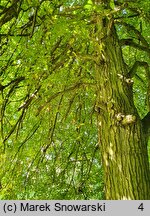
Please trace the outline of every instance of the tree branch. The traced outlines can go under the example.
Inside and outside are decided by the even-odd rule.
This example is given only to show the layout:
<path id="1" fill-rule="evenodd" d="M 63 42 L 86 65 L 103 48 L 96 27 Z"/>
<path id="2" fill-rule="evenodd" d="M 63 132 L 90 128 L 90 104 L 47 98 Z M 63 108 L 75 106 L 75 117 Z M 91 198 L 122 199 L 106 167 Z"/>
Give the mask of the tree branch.
<path id="1" fill-rule="evenodd" d="M 15 36 L 16 37 L 17 36 L 22 37 L 26 37 L 31 35 L 29 34 L 16 34 L 6 33 L 8 34 L 3 33 L 1 34 L 0 35 L 1 36 L 5 36 L 3 37 L 8 36 L 6 37 L 11 36 Z"/>
<path id="2" fill-rule="evenodd" d="M 19 82 L 23 81 L 24 79 L 25 81 L 25 77 L 19 77 L 11 81 L 7 84 L 3 86 L 4 85 L 0 84 L 0 91 L 2 91 L 7 87 L 14 83 L 15 83 L 15 86 L 17 86 Z"/>
<path id="3" fill-rule="evenodd" d="M 22 109 L 27 109 L 30 104 L 31 103 L 33 99 L 36 95 L 40 89 L 42 87 L 40 86 L 33 92 L 35 93 L 32 93 L 28 99 L 18 108 L 18 112 L 19 111 Z"/>
<path id="4" fill-rule="evenodd" d="M 118 24 L 122 25 L 126 27 L 128 31 L 134 31 L 135 35 L 136 35 L 138 40 L 140 40 L 144 47 L 149 47 L 149 44 L 148 43 L 139 30 L 138 30 L 133 26 L 127 23 L 122 21 L 116 20 L 115 23 Z"/>
<path id="5" fill-rule="evenodd" d="M 150 76 L 149 66 L 147 62 L 140 61 L 136 61 L 132 67 L 128 74 L 130 78 L 134 77 L 134 76 L 136 73 L 138 67 L 144 67 L 146 72 L 147 77 L 149 80 Z"/>
<path id="6" fill-rule="evenodd" d="M 38 116 L 39 114 L 45 106 L 49 103 L 50 103 L 50 101 L 54 99 L 60 95 L 62 95 L 67 92 L 72 91 L 79 88 L 79 87 L 83 85 L 83 84 L 84 83 L 81 82 L 77 83 L 74 85 L 68 88 L 61 91 L 59 91 L 55 93 L 51 96 L 50 96 L 46 102 L 41 106 L 38 108 L 38 111 L 36 115 Z"/>
<path id="7" fill-rule="evenodd" d="M 150 55 L 150 48 L 149 50 L 148 46 L 143 46 L 138 44 L 133 41 L 133 39 L 129 39 L 131 38 L 127 39 L 121 39 L 120 41 L 120 45 L 123 46 L 131 46 L 135 48 L 146 52 Z"/>
<path id="8" fill-rule="evenodd" d="M 142 119 L 143 129 L 144 127 L 144 132 L 146 136 L 147 141 L 150 136 L 150 112 L 148 112 L 146 116 Z"/>
<path id="9" fill-rule="evenodd" d="M 14 0 L 11 6 L 7 8 L 3 8 L 5 9 L 0 13 L 0 16 L 4 15 L 3 16 L 0 20 L 0 26 L 2 26 L 6 23 L 10 21 L 14 18 L 17 18 L 19 14 L 21 9 L 20 10 L 20 6 L 18 6 L 18 3 L 22 4 L 20 3 L 23 1 Z"/>
<path id="10" fill-rule="evenodd" d="M 148 83 L 147 92 L 147 97 L 146 95 L 147 99 L 147 104 L 149 112 L 150 110 L 150 73 L 149 66 L 147 62 L 140 61 L 136 61 L 132 67 L 128 74 L 130 78 L 131 78 L 136 75 L 136 72 L 138 67 L 144 67 L 146 74 Z"/>

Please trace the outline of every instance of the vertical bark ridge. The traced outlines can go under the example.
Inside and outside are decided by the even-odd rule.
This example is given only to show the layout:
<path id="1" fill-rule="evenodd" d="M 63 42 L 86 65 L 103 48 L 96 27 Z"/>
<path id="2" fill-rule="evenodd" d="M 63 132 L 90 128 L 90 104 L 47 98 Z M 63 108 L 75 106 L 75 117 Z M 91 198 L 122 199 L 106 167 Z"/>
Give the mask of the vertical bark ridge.
<path id="1" fill-rule="evenodd" d="M 100 114 L 98 115 L 99 135 L 100 146 L 102 154 L 105 177 L 105 187 L 106 199 L 150 199 L 150 183 L 149 166 L 146 142 L 143 135 L 141 120 L 140 119 L 133 101 L 132 86 L 127 81 L 127 72 L 117 37 L 114 28 L 112 34 L 100 40 L 103 45 L 103 50 L 96 55 L 99 55 L 100 64 L 96 66 L 96 74 L 97 84 L 98 100 L 97 105 L 100 110 Z"/>

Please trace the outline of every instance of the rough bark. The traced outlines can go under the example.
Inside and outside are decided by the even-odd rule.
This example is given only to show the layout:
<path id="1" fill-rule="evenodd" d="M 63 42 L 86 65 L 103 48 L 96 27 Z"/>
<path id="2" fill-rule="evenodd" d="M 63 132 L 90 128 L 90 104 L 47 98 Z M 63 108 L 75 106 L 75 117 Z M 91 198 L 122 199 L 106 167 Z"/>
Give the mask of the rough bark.
<path id="1" fill-rule="evenodd" d="M 128 77 L 128 73 L 122 57 L 121 49 L 113 23 L 107 19 L 107 22 L 103 23 L 98 20 L 96 25 L 103 24 L 101 31 L 97 30 L 96 37 L 98 37 L 99 44 L 96 49 L 97 57 L 96 73 L 97 85 L 97 92 L 98 98 L 96 110 L 98 110 L 99 142 L 102 156 L 102 160 L 104 172 L 105 194 L 105 198 L 113 200 L 124 199 L 142 199 L 140 200 L 150 199 L 150 178 L 148 156 L 147 145 L 142 124 L 133 101 L 132 88 L 133 81 Z"/>

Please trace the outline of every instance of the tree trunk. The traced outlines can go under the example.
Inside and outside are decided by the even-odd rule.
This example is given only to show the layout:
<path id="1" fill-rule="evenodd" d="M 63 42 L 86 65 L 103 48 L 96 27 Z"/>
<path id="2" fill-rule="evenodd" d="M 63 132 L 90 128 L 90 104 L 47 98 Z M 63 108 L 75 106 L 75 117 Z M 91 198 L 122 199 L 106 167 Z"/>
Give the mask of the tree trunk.
<path id="1" fill-rule="evenodd" d="M 102 161 L 104 172 L 105 198 L 113 200 L 132 199 L 140 200 L 150 199 L 150 178 L 148 156 L 147 145 L 144 134 L 141 121 L 138 114 L 133 101 L 132 88 L 133 81 L 128 77 L 126 65 L 123 60 L 121 49 L 113 23 L 109 20 L 103 20 L 97 20 L 97 26 L 101 24 L 102 26 L 101 31 L 97 30 L 95 34 L 99 43 L 96 47 L 96 56 L 97 54 L 96 65 L 97 92 L 98 98 L 96 108 L 98 115 L 99 143 L 102 157 Z"/>

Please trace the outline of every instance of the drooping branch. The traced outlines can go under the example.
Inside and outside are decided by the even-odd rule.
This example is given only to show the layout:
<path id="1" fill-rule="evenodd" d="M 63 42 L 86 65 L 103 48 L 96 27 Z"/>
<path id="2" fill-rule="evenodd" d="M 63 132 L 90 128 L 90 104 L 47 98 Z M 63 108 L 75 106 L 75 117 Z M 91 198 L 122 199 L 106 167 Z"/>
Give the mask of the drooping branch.
<path id="1" fill-rule="evenodd" d="M 25 110 L 23 110 L 20 116 L 17 121 L 12 127 L 10 131 L 9 131 L 7 135 L 3 140 L 4 148 L 4 153 L 6 149 L 6 142 L 13 133 L 17 127 L 17 125 L 18 125 L 20 121 L 22 121 L 23 118 L 25 114 Z M 3 127 L 2 129 L 2 134 L 3 132 Z M 3 133 L 2 136 L 3 138 Z"/>
<path id="2" fill-rule="evenodd" d="M 9 101 L 9 99 L 11 95 L 12 94 L 13 94 L 15 89 L 21 81 L 25 80 L 25 77 L 19 77 L 15 79 L 9 82 L 9 83 L 4 86 L 0 84 L 0 92 L 1 90 L 3 94 L 3 90 L 9 86 L 11 86 L 6 96 L 3 105 L 2 103 L 1 112 L 1 121 L 0 119 L 1 125 L 1 134 L 2 138 L 4 138 L 3 134 L 4 122 L 4 116 L 6 115 L 4 115 L 6 108 L 7 105 Z M 17 126 L 14 126 L 7 137 L 4 140 L 4 142 L 8 139 L 11 134 L 12 134 L 16 127 Z M 14 127 L 14 130 L 13 129 Z"/>
<path id="3" fill-rule="evenodd" d="M 147 78 L 150 79 L 150 75 L 149 66 L 147 62 L 140 61 L 136 61 L 130 70 L 128 75 L 129 75 L 130 78 L 134 77 L 134 76 L 136 73 L 138 67 L 144 67 L 144 68 L 146 72 Z"/>
<path id="4" fill-rule="evenodd" d="M 19 111 L 22 109 L 27 109 L 30 104 L 31 103 L 33 99 L 36 95 L 40 89 L 42 87 L 40 86 L 33 92 L 35 93 L 32 93 L 28 99 L 18 108 L 18 112 Z"/>
<path id="5" fill-rule="evenodd" d="M 147 62 L 137 61 L 136 61 L 129 72 L 129 75 L 132 79 L 133 75 L 134 77 L 139 66 L 140 67 L 144 67 L 144 69 L 145 69 L 148 82 L 147 98 L 148 103 L 148 107 L 149 111 L 146 116 L 142 119 L 142 122 L 145 134 L 147 139 L 148 139 L 148 138 L 150 135 L 150 73 L 149 66 Z"/>
<path id="6" fill-rule="evenodd" d="M 143 129 L 144 127 L 144 132 L 146 136 L 147 141 L 150 136 L 150 112 L 148 112 L 146 116 L 142 119 Z"/>
<path id="7" fill-rule="evenodd" d="M 3 11 L 0 13 L 0 17 L 1 15 L 2 17 L 0 20 L 0 26 L 2 26 L 6 23 L 10 21 L 14 18 L 18 18 L 19 12 L 20 14 L 21 8 L 22 0 L 15 0 L 13 1 L 11 6 L 7 8 L 4 7 Z"/>
<path id="8" fill-rule="evenodd" d="M 42 111 L 44 107 L 54 99 L 59 96 L 71 91 L 73 91 L 79 88 L 84 85 L 88 85 L 88 83 L 79 82 L 77 83 L 76 84 L 61 91 L 56 92 L 56 93 L 49 97 L 45 103 L 41 106 L 38 108 L 38 111 L 36 115 L 38 116 L 41 111 Z"/>
<path id="9" fill-rule="evenodd" d="M 133 31 L 137 37 L 138 40 L 140 40 L 144 47 L 149 47 L 149 45 L 145 38 L 143 37 L 142 33 L 138 30 L 132 25 L 128 23 L 122 21 L 116 20 L 115 23 L 120 25 L 125 26 L 128 31 Z"/>
<path id="10" fill-rule="evenodd" d="M 4 85 L 0 84 L 0 91 L 2 91 L 9 86 L 14 83 L 14 87 L 13 88 L 18 85 L 18 83 L 26 79 L 24 78 L 26 77 L 19 77 L 9 82 L 8 84 Z"/>
<path id="11" fill-rule="evenodd" d="M 133 39 L 129 39 L 131 38 L 127 39 L 121 39 L 120 41 L 120 45 L 123 46 L 130 46 L 135 48 L 139 50 L 141 50 L 147 52 L 150 57 L 150 48 L 149 50 L 148 46 L 143 46 L 134 42 Z"/>
<path id="12" fill-rule="evenodd" d="M 145 70 L 148 83 L 147 94 L 147 102 L 149 112 L 150 110 L 150 73 L 149 66 L 147 62 L 140 61 L 136 61 L 132 67 L 128 74 L 130 78 L 134 77 L 136 74 L 138 67 L 144 67 Z"/>
<path id="13" fill-rule="evenodd" d="M 9 36 L 14 37 L 12 36 L 19 37 L 27 37 L 31 35 L 29 34 L 23 34 L 25 33 L 19 34 L 6 33 L 8 34 L 4 33 L 1 33 L 3 34 L 0 34 L 0 37 L 8 37 Z"/>
<path id="14" fill-rule="evenodd" d="M 35 26 L 36 24 L 37 14 L 39 7 L 37 7 L 33 16 L 32 27 L 31 25 L 32 28 L 30 37 L 32 37 L 34 32 Z"/>

